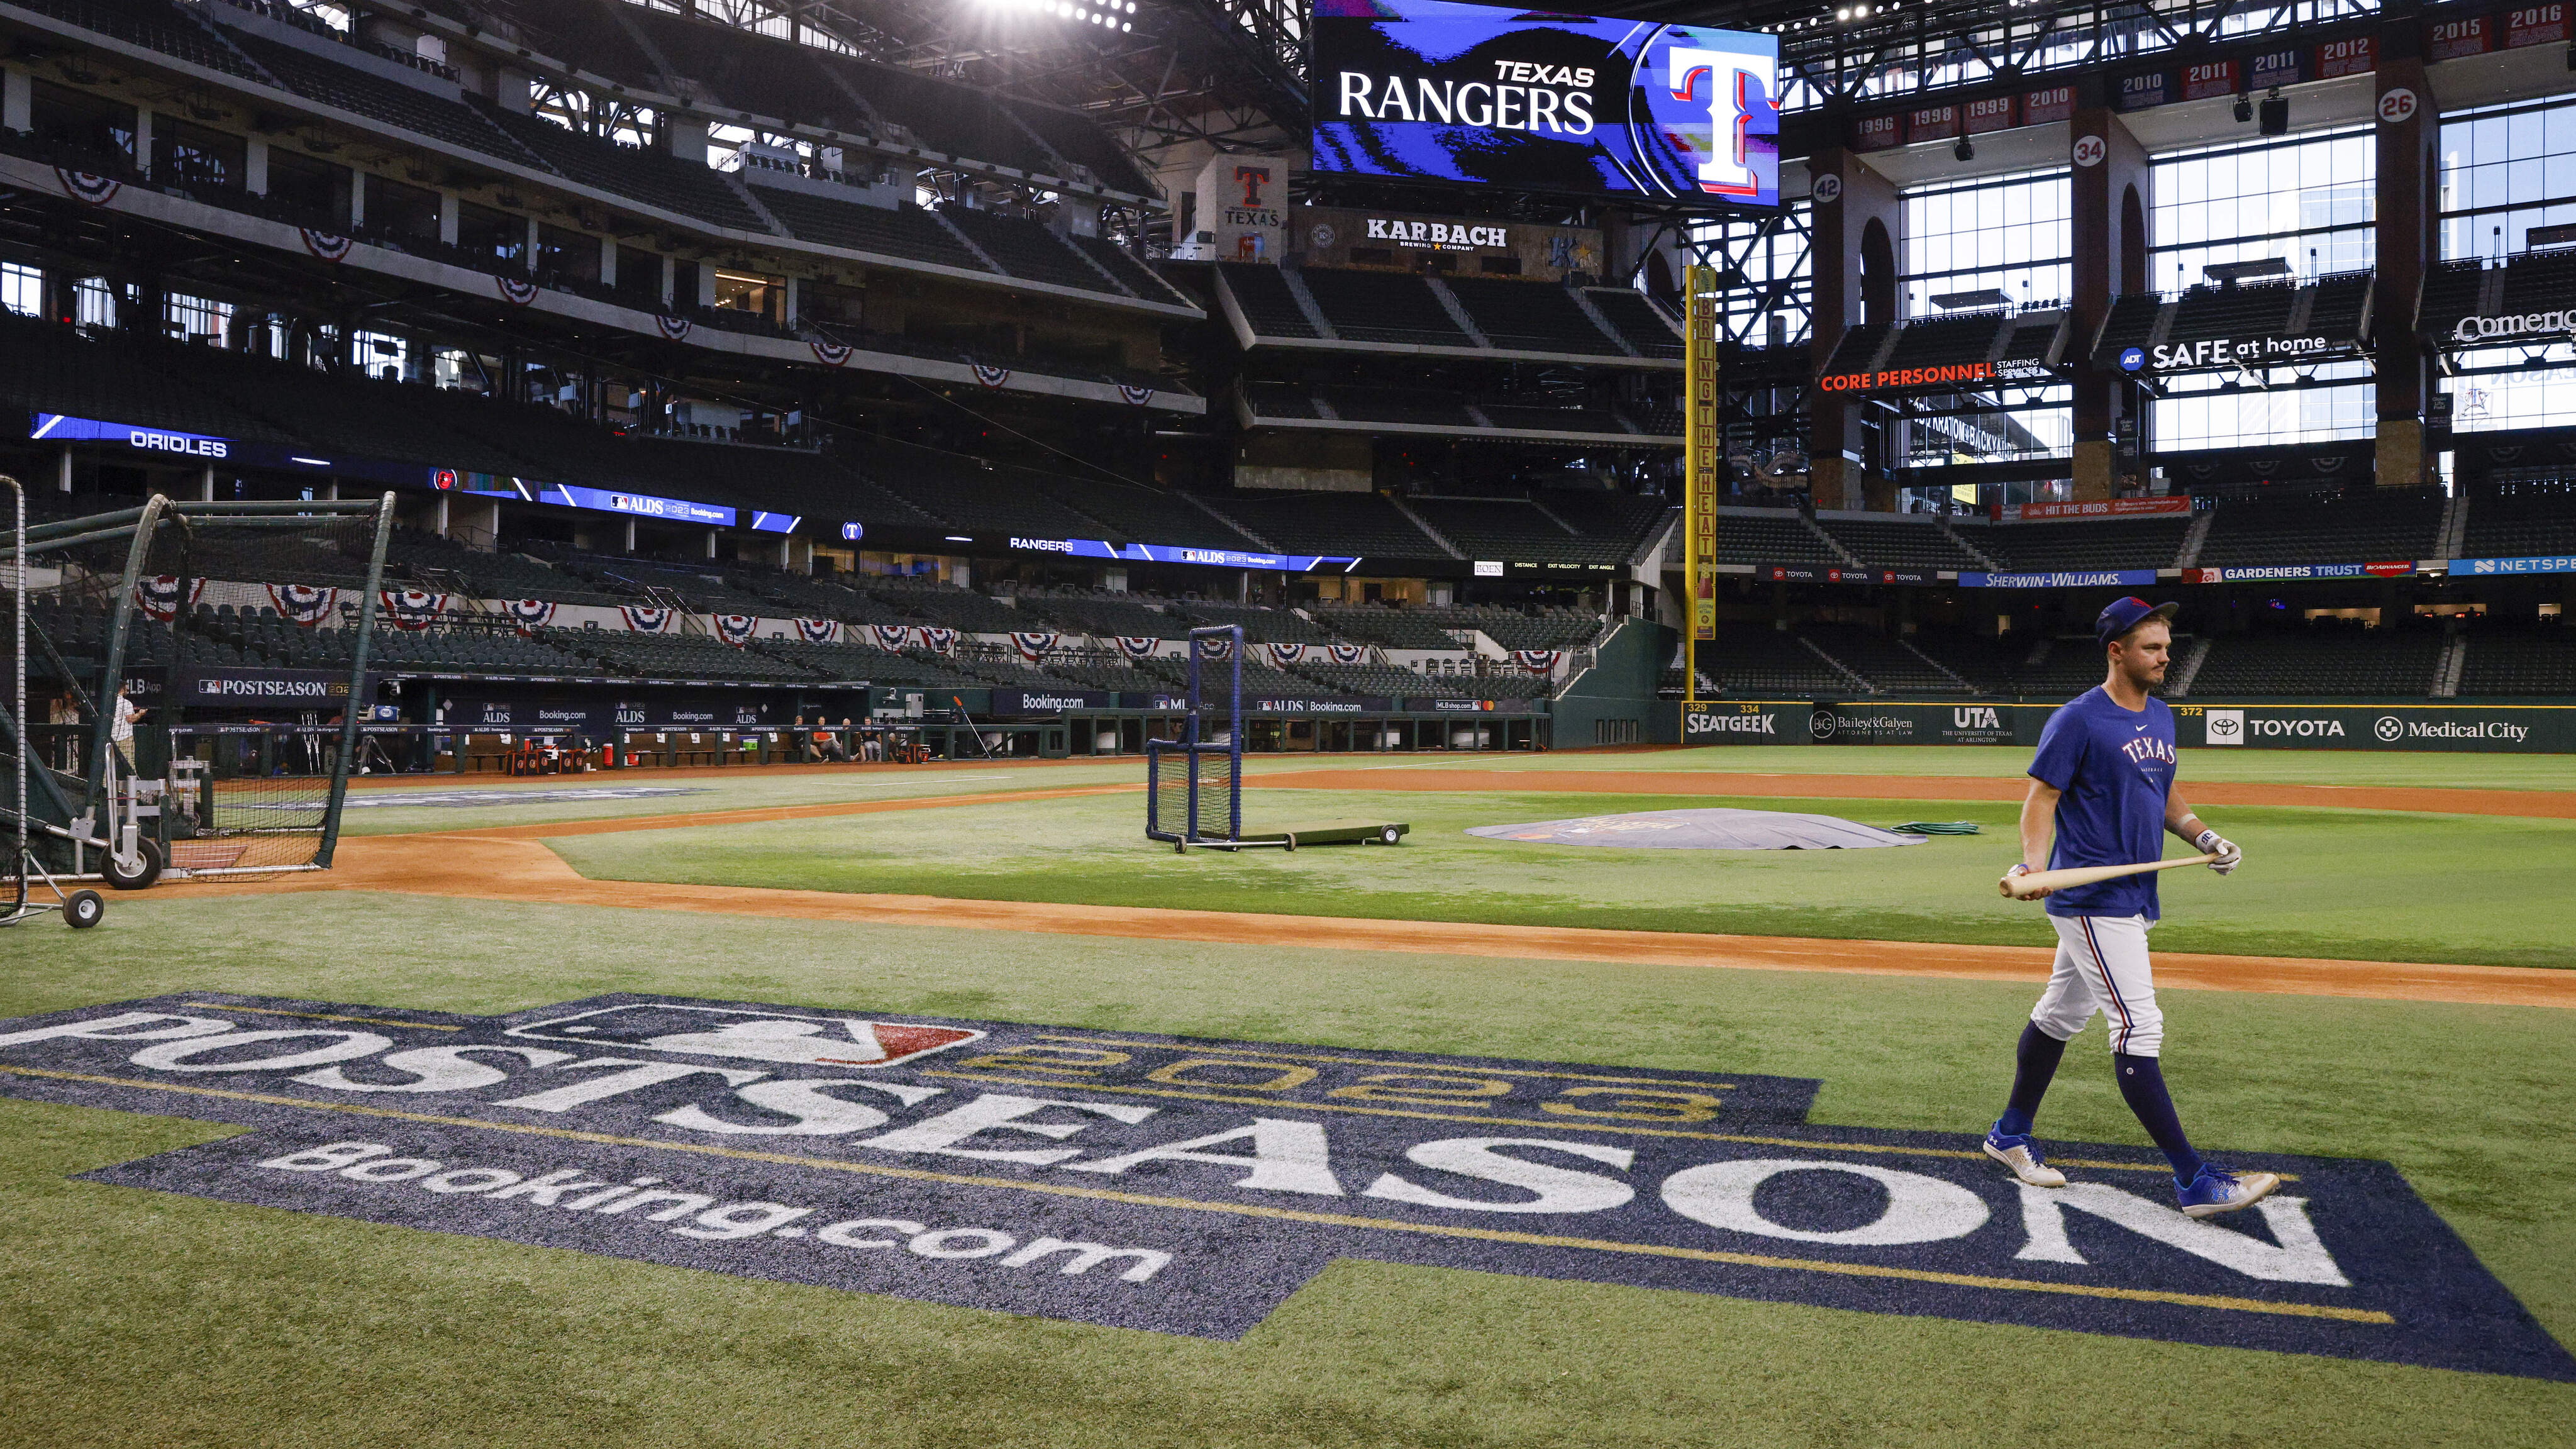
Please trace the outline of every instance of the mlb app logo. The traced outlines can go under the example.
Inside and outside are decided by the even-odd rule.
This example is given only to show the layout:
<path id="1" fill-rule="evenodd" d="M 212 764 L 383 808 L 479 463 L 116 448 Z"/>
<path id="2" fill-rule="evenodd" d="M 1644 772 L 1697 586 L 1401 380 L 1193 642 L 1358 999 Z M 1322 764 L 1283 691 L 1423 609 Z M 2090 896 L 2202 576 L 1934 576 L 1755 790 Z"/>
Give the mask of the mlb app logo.
<path id="1" fill-rule="evenodd" d="M 2245 719 L 2243 709 L 2210 709 L 2205 712 L 2205 745 L 2241 746 L 2245 739 Z"/>
<path id="2" fill-rule="evenodd" d="M 866 1067 L 893 1066 L 983 1037 L 984 1031 L 926 1024 L 906 1024 L 802 1013 L 682 1006 L 655 1003 L 608 1007 L 512 1028 L 507 1035 L 532 1039 L 791 1064 Z"/>

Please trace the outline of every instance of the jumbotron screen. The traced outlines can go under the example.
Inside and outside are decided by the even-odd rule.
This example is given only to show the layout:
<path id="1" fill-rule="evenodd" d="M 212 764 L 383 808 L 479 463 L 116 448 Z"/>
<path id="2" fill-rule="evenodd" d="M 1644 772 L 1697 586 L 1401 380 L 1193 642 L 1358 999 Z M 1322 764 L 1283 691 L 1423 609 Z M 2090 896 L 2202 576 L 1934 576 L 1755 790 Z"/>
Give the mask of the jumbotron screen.
<path id="1" fill-rule="evenodd" d="M 1772 35 L 1426 0 L 1315 0 L 1311 31 L 1315 171 L 1486 184 L 1551 193 L 1631 196 L 1765 207 L 1778 206 L 1778 43 Z"/>

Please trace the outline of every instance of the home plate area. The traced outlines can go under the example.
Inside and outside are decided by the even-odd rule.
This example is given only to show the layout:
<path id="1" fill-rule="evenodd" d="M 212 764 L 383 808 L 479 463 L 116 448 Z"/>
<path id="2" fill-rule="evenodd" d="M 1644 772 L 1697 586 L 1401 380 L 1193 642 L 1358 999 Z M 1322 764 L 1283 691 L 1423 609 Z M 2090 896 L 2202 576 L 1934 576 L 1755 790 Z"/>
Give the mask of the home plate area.
<path id="1" fill-rule="evenodd" d="M 199 992 L 0 1022 L 0 1091 L 18 1098 L 239 1123 L 248 1133 L 83 1174 L 90 1181 L 897 1297 L 1221 1340 L 1240 1336 L 1340 1257 L 2576 1381 L 2573 1361 L 2386 1162 L 2242 1155 L 2239 1165 L 2284 1173 L 2288 1186 L 2250 1212 L 2202 1223 L 2174 1211 L 2164 1163 L 2133 1148 L 2054 1144 L 2073 1182 L 2055 1192 L 2021 1187 L 1978 1153 L 1975 1137 L 1806 1125 L 1817 1080 L 1349 1050 L 624 994 L 491 1018 Z"/>

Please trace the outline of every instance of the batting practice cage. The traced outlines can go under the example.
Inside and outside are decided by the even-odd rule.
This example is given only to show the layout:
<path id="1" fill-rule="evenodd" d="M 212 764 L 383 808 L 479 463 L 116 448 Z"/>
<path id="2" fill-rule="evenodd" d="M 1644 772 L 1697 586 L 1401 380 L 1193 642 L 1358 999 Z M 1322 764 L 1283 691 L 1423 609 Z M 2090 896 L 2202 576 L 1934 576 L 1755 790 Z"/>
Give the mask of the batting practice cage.
<path id="1" fill-rule="evenodd" d="M 392 495 L 360 500 L 177 502 L 157 494 L 136 509 L 17 525 L 0 549 L 13 667 L 1 742 L 11 783 L 5 826 L 18 844 L 0 896 L 13 920 L 71 899 L 56 882 L 97 879 L 119 889 L 142 889 L 162 876 L 217 877 L 329 868 L 349 775 L 370 701 L 367 664 L 392 516 Z M 97 895 L 64 910 L 77 926 L 95 923 Z"/>
<path id="2" fill-rule="evenodd" d="M 1241 675 L 1245 644 L 1241 625 L 1194 628 L 1188 635 L 1188 676 L 1181 739 L 1146 741 L 1148 839 L 1172 843 L 1179 852 L 1194 844 L 1236 849 L 1249 844 L 1285 844 L 1277 840 L 1248 841 L 1243 838 L 1242 805 L 1243 716 Z"/>

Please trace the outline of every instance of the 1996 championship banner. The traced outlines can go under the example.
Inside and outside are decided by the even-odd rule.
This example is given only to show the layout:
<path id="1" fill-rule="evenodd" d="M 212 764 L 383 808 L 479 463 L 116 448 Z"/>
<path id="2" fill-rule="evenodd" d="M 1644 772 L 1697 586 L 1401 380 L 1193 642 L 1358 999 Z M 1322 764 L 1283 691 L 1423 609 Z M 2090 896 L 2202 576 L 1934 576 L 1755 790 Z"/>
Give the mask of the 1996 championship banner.
<path id="1" fill-rule="evenodd" d="M 1815 1080 L 1241 1042 L 620 994 L 495 1017 L 197 992 L 0 1022 L 0 1095 L 244 1125 L 244 1134 L 83 1174 L 89 1181 L 912 1299 L 1210 1338 L 1237 1338 L 1334 1260 L 1345 1257 L 2576 1381 L 2576 1364 L 2387 1163 L 2230 1153 L 2230 1161 L 2286 1175 L 2283 1191 L 2223 1223 L 2176 1212 L 2165 1162 L 2146 1149 L 2052 1143 L 2074 1182 L 2056 1191 L 2019 1186 L 1980 1154 L 1976 1135 L 1809 1126 Z"/>

